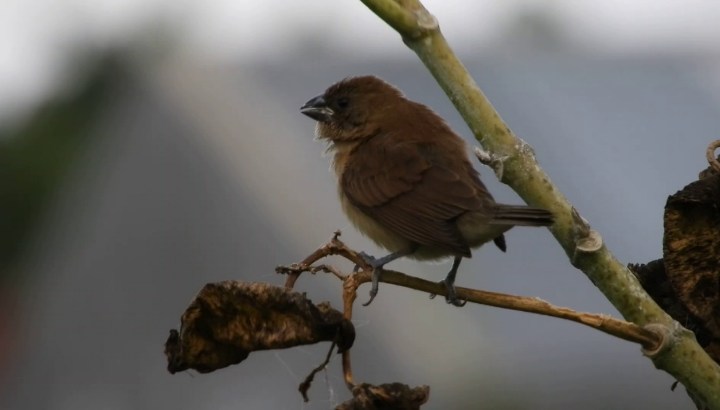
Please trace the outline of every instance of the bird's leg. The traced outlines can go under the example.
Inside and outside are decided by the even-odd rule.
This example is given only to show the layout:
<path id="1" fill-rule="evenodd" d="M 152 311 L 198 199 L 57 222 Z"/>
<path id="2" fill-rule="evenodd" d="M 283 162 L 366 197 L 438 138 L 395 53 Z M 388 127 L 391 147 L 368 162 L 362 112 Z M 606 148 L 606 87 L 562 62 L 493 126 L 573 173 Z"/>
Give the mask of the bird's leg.
<path id="1" fill-rule="evenodd" d="M 365 262 L 373 268 L 372 283 L 370 294 L 370 299 L 362 306 L 368 306 L 374 299 L 378 292 L 379 286 L 379 279 L 383 269 L 384 265 L 397 259 L 414 253 L 418 246 L 413 246 L 406 249 L 394 252 L 381 258 L 375 258 L 363 252 L 359 252 L 359 256 L 361 256 Z M 357 271 L 359 267 L 356 264 L 354 271 Z"/>
<path id="2" fill-rule="evenodd" d="M 453 305 L 457 307 L 461 307 L 465 305 L 466 301 L 459 300 L 457 296 L 456 290 L 454 284 L 456 276 L 462 257 L 457 255 L 454 259 L 451 269 L 446 276 L 440 283 L 444 284 L 447 290 L 446 302 Z M 437 294 L 430 294 L 430 299 L 434 298 Z"/>

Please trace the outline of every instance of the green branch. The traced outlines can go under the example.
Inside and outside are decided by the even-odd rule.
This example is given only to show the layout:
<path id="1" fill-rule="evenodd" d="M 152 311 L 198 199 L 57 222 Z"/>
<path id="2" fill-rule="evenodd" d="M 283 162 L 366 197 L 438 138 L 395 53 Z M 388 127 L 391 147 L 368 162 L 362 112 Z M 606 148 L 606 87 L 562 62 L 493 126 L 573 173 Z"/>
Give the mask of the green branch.
<path id="1" fill-rule="evenodd" d="M 545 208 L 554 212 L 558 216 L 551 232 L 566 252 L 574 266 L 583 271 L 623 316 L 627 320 L 656 331 L 667 339 L 658 351 L 644 353 L 651 358 L 656 367 L 669 373 L 707 404 L 710 409 L 720 410 L 720 368 L 697 343 L 694 334 L 669 317 L 648 295 L 629 270 L 614 257 L 603 243 L 601 238 L 574 209 L 538 164 L 531 147 L 513 134 L 453 52 L 440 31 L 436 19 L 416 0 L 362 0 L 364 4 L 400 34 L 405 44 L 416 53 L 448 96 L 484 149 L 490 152 L 484 158 L 490 158 L 501 181 L 516 191 L 528 204 Z"/>

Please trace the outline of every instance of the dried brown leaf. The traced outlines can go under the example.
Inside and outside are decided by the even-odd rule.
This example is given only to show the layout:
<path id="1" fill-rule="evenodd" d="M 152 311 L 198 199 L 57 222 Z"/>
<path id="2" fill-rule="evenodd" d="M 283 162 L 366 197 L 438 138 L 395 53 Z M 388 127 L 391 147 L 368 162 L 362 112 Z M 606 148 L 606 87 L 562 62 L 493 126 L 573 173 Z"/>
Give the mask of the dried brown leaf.
<path id="1" fill-rule="evenodd" d="M 377 386 L 369 384 L 363 383 L 354 386 L 352 390 L 354 398 L 336 407 L 336 410 L 418 410 L 422 404 L 425 404 L 429 398 L 429 386 L 421 386 L 413 388 L 401 383 L 390 383 Z"/>
<path id="2" fill-rule="evenodd" d="M 247 283 L 239 281 L 226 281 L 208 284 L 198 293 L 182 316 L 180 331 L 172 329 L 165 345 L 165 353 L 168 359 L 168 372 L 173 373 L 192 368 L 203 374 L 242 362 L 253 351 L 280 349 L 326 341 L 336 341 L 340 352 L 349 349 L 354 342 L 355 331 L 351 322 L 326 302 L 315 305 L 302 294 L 286 288 L 263 283 Z"/>
<path id="3" fill-rule="evenodd" d="M 664 262 L 667 276 L 681 304 L 701 322 L 702 326 L 712 334 L 713 338 L 720 339 L 720 175 L 714 175 L 690 184 L 668 199 L 665 210 L 665 233 L 663 242 Z"/>
<path id="4" fill-rule="evenodd" d="M 663 258 L 646 264 L 631 264 L 627 267 L 633 272 L 649 295 L 672 317 L 696 335 L 698 342 L 713 360 L 720 364 L 720 175 L 711 167 L 700 173 L 700 180 L 692 183 L 668 198 L 665 209 L 664 225 L 665 231 L 663 242 Z M 705 409 L 704 404 L 688 391 L 696 406 L 700 410 Z"/>

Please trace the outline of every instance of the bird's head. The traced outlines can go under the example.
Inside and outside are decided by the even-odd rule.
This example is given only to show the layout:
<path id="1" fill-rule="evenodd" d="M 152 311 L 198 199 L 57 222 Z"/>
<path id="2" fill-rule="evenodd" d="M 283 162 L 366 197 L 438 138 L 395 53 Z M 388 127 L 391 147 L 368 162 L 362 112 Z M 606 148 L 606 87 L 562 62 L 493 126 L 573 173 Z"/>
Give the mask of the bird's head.
<path id="1" fill-rule="evenodd" d="M 334 143 L 348 141 L 356 141 L 370 138 L 380 130 L 383 124 L 394 116 L 399 114 L 394 108 L 401 102 L 406 100 L 398 89 L 379 78 L 374 76 L 359 76 L 346 78 L 330 86 L 324 93 L 313 98 L 304 104 L 300 109 L 301 113 L 317 121 L 317 138 Z"/>

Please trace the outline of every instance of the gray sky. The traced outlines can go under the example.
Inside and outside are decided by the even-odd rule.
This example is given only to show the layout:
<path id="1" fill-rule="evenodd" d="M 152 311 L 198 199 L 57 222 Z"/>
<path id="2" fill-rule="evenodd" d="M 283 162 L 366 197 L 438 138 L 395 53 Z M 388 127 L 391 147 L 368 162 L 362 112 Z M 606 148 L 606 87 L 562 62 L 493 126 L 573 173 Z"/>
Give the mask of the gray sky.
<path id="1" fill-rule="evenodd" d="M 226 60 L 243 61 L 267 60 L 283 55 L 309 37 L 330 47 L 348 47 L 378 56 L 393 56 L 398 50 L 397 36 L 357 0 L 306 0 L 298 7 L 285 0 L 206 0 L 2 0 L 0 7 L 0 114 L 0 119 L 15 115 L 44 98 L 66 80 L 67 65 L 73 56 L 68 52 L 78 46 L 105 46 L 126 40 L 160 19 L 178 31 L 181 50 L 193 57 L 211 62 Z M 573 41 L 592 52 L 634 53 L 687 51 L 713 53 L 720 49 L 719 1 L 713 0 L 607 0 L 602 2 L 586 0 L 427 0 L 423 2 L 438 18 L 444 33 L 457 50 L 474 51 L 497 42 L 503 31 L 519 12 L 535 9 L 552 15 Z"/>

